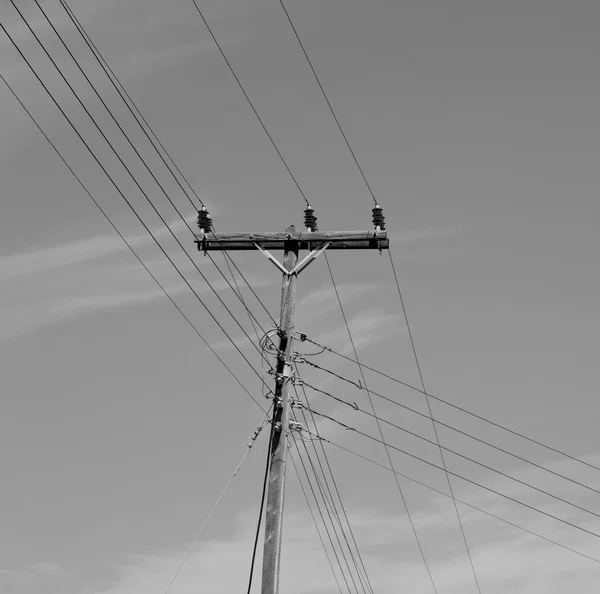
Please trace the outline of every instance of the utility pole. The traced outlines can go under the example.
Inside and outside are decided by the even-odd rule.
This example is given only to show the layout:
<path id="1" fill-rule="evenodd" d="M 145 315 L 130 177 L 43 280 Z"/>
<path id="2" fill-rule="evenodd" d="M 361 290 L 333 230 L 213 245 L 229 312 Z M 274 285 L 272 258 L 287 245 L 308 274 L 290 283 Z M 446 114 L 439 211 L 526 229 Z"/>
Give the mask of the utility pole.
<path id="1" fill-rule="evenodd" d="M 304 212 L 305 232 L 300 232 L 292 225 L 283 233 L 215 233 L 212 229 L 212 221 L 205 207 L 198 212 L 198 225 L 200 230 L 196 240 L 199 251 L 260 250 L 283 275 L 282 284 L 278 350 L 272 424 L 271 457 L 268 484 L 261 594 L 279 594 L 279 582 L 288 437 L 290 430 L 290 385 L 293 381 L 292 363 L 295 326 L 297 276 L 327 249 L 376 249 L 380 251 L 389 247 L 382 209 L 377 203 L 372 212 L 374 229 L 369 231 L 336 232 L 328 233 L 318 232 L 316 215 L 309 204 Z M 283 265 L 270 253 L 268 249 L 282 249 L 284 253 Z M 309 250 L 308 256 L 299 261 L 299 252 L 303 249 Z"/>

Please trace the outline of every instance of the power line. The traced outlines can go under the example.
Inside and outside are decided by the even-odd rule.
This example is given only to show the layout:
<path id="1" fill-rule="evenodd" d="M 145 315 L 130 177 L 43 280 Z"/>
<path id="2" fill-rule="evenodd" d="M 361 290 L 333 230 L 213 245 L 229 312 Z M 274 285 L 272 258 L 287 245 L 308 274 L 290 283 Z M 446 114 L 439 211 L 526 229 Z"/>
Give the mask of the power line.
<path id="1" fill-rule="evenodd" d="M 180 573 L 201 536 L 206 526 L 212 517 L 233 480 L 240 470 L 246 459 L 259 434 L 268 422 L 269 411 L 264 421 L 256 430 L 250 441 L 247 445 L 243 456 L 230 478 L 223 489 L 214 505 L 197 534 L 186 554 L 182 560 L 169 584 L 166 589 L 164 594 L 168 594 L 175 581 Z"/>
<path id="2" fill-rule="evenodd" d="M 91 193 L 63 156 L 56 146 L 39 124 L 35 118 L 18 96 L 6 79 L 0 73 L 0 78 L 7 87 L 35 125 L 76 180 L 101 213 L 138 261 L 169 300 L 179 313 L 234 379 L 255 403 L 265 412 L 264 408 L 254 397 L 202 335 L 196 327 L 150 270 L 116 226 L 105 211 Z"/>
<path id="3" fill-rule="evenodd" d="M 270 467 L 271 455 L 271 448 L 273 437 L 273 424 L 271 427 L 267 449 L 267 454 L 264 477 L 263 481 L 257 525 L 254 543 L 250 568 L 247 594 L 251 592 L 255 561 L 261 525 L 262 521 L 265 497 Z"/>
<path id="4" fill-rule="evenodd" d="M 437 594 L 437 589 L 420 541 L 405 498 L 397 476 L 394 473 L 394 478 L 410 524 L 418 546 L 423 561 L 435 594 Z M 339 306 L 355 357 L 357 362 L 359 360 L 358 354 L 356 348 L 342 304 L 329 261 L 326 252 L 324 256 Z M 378 430 L 381 437 L 381 442 L 384 446 L 387 458 L 391 468 L 394 468 L 389 449 L 384 437 L 380 422 L 376 419 Z M 374 415 L 376 415 L 374 404 L 362 368 L 359 364 L 359 368 L 372 410 Z"/>
<path id="5" fill-rule="evenodd" d="M 171 163 L 202 206 L 206 206 L 175 162 L 147 120 L 137 106 L 97 47 L 94 43 L 77 17 L 65 0 L 59 0 L 59 1 L 82 37 L 90 50 L 129 109 L 139 125 L 146 135 L 182 190 L 194 206 L 193 202 L 175 175 L 158 150 L 154 143 L 148 136 L 145 129 L 132 111 L 130 105 L 131 104 Z M 125 100 L 124 94 L 130 102 Z"/>
<path id="6" fill-rule="evenodd" d="M 203 201 L 177 165 L 133 100 L 97 47 L 93 42 L 83 26 L 65 0 L 59 0 L 65 11 L 108 78 L 161 159 L 171 174 L 192 205 L 195 206 L 191 198 L 161 153 L 132 109 L 133 107 L 171 163 L 202 206 L 206 206 Z M 275 322 L 270 313 L 228 253 L 224 251 L 224 257 L 231 262 L 269 317 Z M 246 306 L 240 292 L 240 298 L 245 308 Z M 249 316 L 253 315 L 246 308 Z M 220 270 L 215 262 L 216 267 Z"/>
<path id="7" fill-rule="evenodd" d="M 320 541 L 324 551 L 338 589 L 339 593 L 342 594 L 342 589 L 336 574 L 328 551 L 326 547 L 313 512 L 305 489 L 302 483 L 292 452 L 290 450 L 290 458 L 302 492 L 312 519 Z"/>
<path id="8" fill-rule="evenodd" d="M 192 0 L 195 7 L 228 67 L 243 94 L 259 122 L 272 145 L 307 205 L 309 204 L 309 201 L 292 172 L 281 152 L 267 128 L 242 84 L 233 67 L 223 50 L 202 12 L 197 3 L 196 0 Z"/>
<path id="9" fill-rule="evenodd" d="M 303 43 L 300 38 L 296 28 L 286 7 L 283 0 L 279 1 L 285 13 L 289 23 L 303 52 L 318 85 L 332 115 L 343 138 L 363 179 L 366 186 L 375 204 L 377 204 L 377 200 L 374 194 L 363 170 L 340 123 L 338 118 L 328 97 L 314 68 Z"/>
<path id="10" fill-rule="evenodd" d="M 308 387 L 332 398 L 349 406 L 355 410 L 378 420 L 388 425 L 415 437 L 432 445 L 437 446 L 442 449 L 470 462 L 516 482 L 573 507 L 597 517 L 600 518 L 599 514 L 581 506 L 541 489 L 481 462 L 447 447 L 440 445 L 434 441 L 427 438 L 412 431 L 362 409 L 355 404 L 350 403 L 329 393 L 311 386 L 307 384 Z"/>
<path id="11" fill-rule="evenodd" d="M 600 560 L 583 553 L 556 541 L 541 535 L 526 528 L 478 507 L 463 500 L 456 498 L 459 503 L 511 526 L 550 543 L 596 563 L 600 564 Z M 384 465 L 319 435 L 313 434 L 307 431 L 308 435 L 313 435 L 315 439 L 329 444 L 356 457 L 390 472 L 395 472 L 398 476 L 423 487 L 447 498 L 451 498 L 450 495 L 442 491 L 409 476 L 393 470 Z"/>
<path id="12" fill-rule="evenodd" d="M 346 553 L 332 517 L 332 511 L 335 516 L 335 510 L 328 500 L 312 459 L 305 442 L 301 440 L 304 451 L 315 480 L 317 487 L 324 504 L 325 510 L 332 528 L 333 533 L 337 541 L 339 549 L 345 564 L 348 570 L 348 574 L 356 592 L 358 593 L 358 587 L 350 566 Z M 364 584 L 360 583 L 364 593 Z M 354 562 L 355 570 L 358 571 L 355 563 Z M 345 535 L 342 530 L 342 536 L 345 537 Z"/>
<path id="13" fill-rule="evenodd" d="M 452 471 L 448 470 L 449 474 L 502 497 L 560 522 L 595 537 L 600 538 L 600 534 L 594 532 L 553 515 L 505 494 L 499 492 L 489 487 L 487 487 L 471 479 L 467 478 Z M 343 423 L 330 416 L 313 410 L 313 413 L 334 422 L 343 427 L 378 443 L 383 443 L 381 440 Z M 387 444 L 389 448 L 393 449 L 428 465 L 444 472 L 444 468 L 418 456 L 390 444 Z"/>
<path id="14" fill-rule="evenodd" d="M 225 304 L 193 259 L 170 228 L 147 194 L 138 182 L 101 129 L 43 44 L 12 0 L 11 2 L 24 21 L 27 27 L 41 47 L 93 123 L 136 185 L 198 272 L 252 344 L 251 339 L 237 319 Z M 148 165 L 99 93 L 95 86 L 91 81 L 37 0 L 34 1 L 77 67 L 125 138 L 133 150 L 189 231 L 194 238 L 196 236 L 184 217 Z M 214 260 L 210 258 L 224 279 L 233 290 L 231 284 Z M 245 304 L 242 297 L 238 296 L 244 306 Z"/>
<path id="15" fill-rule="evenodd" d="M 335 558 L 337 566 L 338 566 L 344 582 L 349 593 L 352 593 L 351 589 L 334 544 L 318 500 L 307 470 L 296 441 L 294 440 L 294 444 L 308 484 L 324 528 Z"/>
<path id="16" fill-rule="evenodd" d="M 600 490 L 594 488 L 523 457 L 460 429 L 434 418 L 436 424 L 447 428 L 454 432 L 458 433 L 512 457 L 588 490 L 595 493 L 600 494 Z M 363 391 L 363 386 L 355 382 L 306 359 L 300 360 L 296 359 L 298 363 L 304 363 L 330 374 L 352 385 Z M 372 390 L 372 394 L 388 402 L 429 420 L 431 417 L 419 411 Z M 348 402 L 320 389 L 305 383 L 305 385 L 334 399 L 355 409 L 355 404 Z"/>
<path id="17" fill-rule="evenodd" d="M 359 548 L 342 499 L 327 453 L 320 439 L 319 444 L 335 490 L 344 517 L 349 530 L 350 535 L 364 574 L 365 579 L 372 594 L 374 591 Z M 308 396 L 302 381 L 301 387 L 305 403 L 309 405 Z M 313 426 L 318 436 L 319 432 L 314 415 L 311 414 Z M 304 408 L 301 408 L 302 414 L 306 424 L 308 425 L 308 420 L 306 416 Z M 320 460 L 315 444 L 313 443 L 317 460 Z M 300 401 L 296 387 L 294 386 L 297 398 Z M 296 373 L 298 376 L 298 369 L 296 364 L 295 367 Z M 337 513 L 338 520 L 341 527 L 341 521 Z M 310 407 L 307 408 L 310 412 Z M 327 478 L 326 483 L 328 484 Z M 332 500 L 333 498 L 330 493 Z M 322 471 L 324 475 L 326 474 Z"/>
<path id="18" fill-rule="evenodd" d="M 387 379 L 421 394 L 427 394 L 430 398 L 442 403 L 461 412 L 505 431 L 548 450 L 559 454 L 567 458 L 598 471 L 600 471 L 600 467 L 594 465 L 530 437 L 509 428 L 505 426 L 450 402 L 429 392 L 425 393 L 422 389 L 403 381 L 388 374 L 349 357 L 327 346 L 325 346 L 305 336 L 305 340 L 316 346 L 332 353 L 344 359 Z M 342 379 L 346 378 L 337 375 Z"/>
<path id="19" fill-rule="evenodd" d="M 1 22 L 0 27 L 4 32 L 44 89 L 96 162 L 120 195 L 125 201 L 133 213 L 180 276 L 213 320 L 222 331 L 234 347 L 239 353 L 262 383 L 265 383 L 261 377 L 244 354 L 239 348 L 200 297 L 197 292 L 191 285 L 187 279 L 175 264 L 163 247 L 158 241 L 148 226 L 143 220 L 121 190 L 97 157 L 76 127 L 67 115 L 26 57 Z"/>
<path id="20" fill-rule="evenodd" d="M 407 312 L 390 250 L 388 249 L 389 256 L 405 321 L 421 385 L 426 401 L 435 437 L 439 450 L 442 466 L 447 470 L 443 449 L 448 448 L 442 448 L 429 397 L 426 388 L 423 374 L 418 355 Z M 446 471 L 446 479 L 453 501 L 454 508 L 469 561 L 478 592 L 481 594 L 481 589 L 467 540 L 464 528 L 456 502 L 454 498 L 454 492 L 449 474 Z"/>
<path id="21" fill-rule="evenodd" d="M 312 443 L 314 451 L 324 479 L 325 489 L 323 487 L 312 459 L 305 442 L 302 439 L 302 445 L 316 481 L 319 490 L 325 506 L 326 511 L 342 555 L 355 589 L 358 593 L 358 587 L 353 575 L 343 546 L 337 531 L 329 509 L 330 508 L 338 522 L 339 528 L 350 554 L 351 559 L 360 582 L 363 592 L 367 591 L 355 558 L 351 549 L 344 529 L 341 522 L 327 480 L 316 449 Z M 326 489 L 329 494 L 329 501 L 325 494 Z"/>

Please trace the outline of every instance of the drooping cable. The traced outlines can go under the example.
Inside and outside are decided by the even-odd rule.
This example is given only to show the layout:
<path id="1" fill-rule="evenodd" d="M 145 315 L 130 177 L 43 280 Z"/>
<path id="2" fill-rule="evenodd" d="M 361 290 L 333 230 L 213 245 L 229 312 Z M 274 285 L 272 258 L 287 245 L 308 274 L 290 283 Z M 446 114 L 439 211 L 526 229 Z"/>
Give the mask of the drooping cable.
<path id="1" fill-rule="evenodd" d="M 539 464 L 483 439 L 475 436 L 454 426 L 443 422 L 438 419 L 433 419 L 436 424 L 480 443 L 539 469 L 592 492 L 600 495 L 600 490 Z M 363 386 L 350 379 L 325 368 L 307 359 L 297 360 L 298 363 L 302 363 L 325 372 L 361 390 L 365 390 Z M 414 414 L 430 420 L 430 416 L 400 402 L 375 391 L 371 390 L 372 394 L 377 397 Z M 355 403 L 348 402 L 320 389 L 305 383 L 307 387 L 320 392 L 353 408 L 356 409 Z"/>
<path id="2" fill-rule="evenodd" d="M 350 567 L 351 561 L 357 573 L 362 591 L 366 592 L 365 586 L 361 575 L 355 560 L 352 555 L 350 550 L 351 558 L 349 562 L 344 546 L 341 540 L 344 539 L 348 548 L 350 549 L 346 535 L 344 529 L 338 530 L 343 534 L 341 539 L 336 528 L 336 524 L 333 518 L 337 512 L 332 498 L 328 499 L 326 492 L 327 488 L 323 486 L 323 482 L 319 476 L 314 462 L 305 442 L 301 440 L 302 446 L 320 495 L 323 501 L 325 509 L 327 515 L 337 542 L 340 552 L 355 590 L 358 594 L 359 588 L 352 571 Z M 341 528 L 341 521 L 339 525 Z"/>
<path id="3" fill-rule="evenodd" d="M 265 419 L 261 425 L 256 429 L 250 441 L 247 445 L 243 456 L 230 478 L 221 492 L 218 498 L 201 527 L 183 559 L 182 560 L 169 584 L 163 594 L 168 594 L 188 559 L 201 536 L 206 526 L 212 517 L 232 482 L 242 467 L 251 449 L 259 435 L 268 422 L 270 409 Z"/>
<path id="4" fill-rule="evenodd" d="M 260 353 L 258 348 L 252 341 L 243 327 L 213 287 L 194 260 L 189 254 L 158 210 L 148 195 L 144 190 L 106 136 L 81 99 L 60 69 L 40 39 L 31 27 L 16 5 L 14 0 L 10 0 L 12 4 L 36 40 L 86 113 L 143 195 L 197 271 L 254 347 Z M 189 231 L 195 238 L 195 234 L 184 217 L 135 146 L 77 60 L 37 0 L 33 0 L 40 10 L 65 49 L 112 119 L 133 150 Z M 237 295 L 231 284 L 215 261 L 211 258 L 215 266 L 221 275 L 245 306 L 243 298 Z"/>
<path id="5" fill-rule="evenodd" d="M 271 464 L 271 448 L 273 437 L 273 425 L 271 425 L 267 450 L 267 454 L 260 504 L 256 530 L 250 567 L 248 585 L 247 594 L 250 594 L 251 590 L 256 556 L 263 514 L 266 492 Z"/>
<path id="6" fill-rule="evenodd" d="M 196 0 L 192 0 L 195 7 L 209 33 L 243 94 L 276 152 L 289 174 L 301 195 L 308 205 L 309 201 L 292 172 L 281 152 L 267 128 L 251 100 L 235 71 L 231 63 L 227 57 L 197 3 Z"/>
<path id="7" fill-rule="evenodd" d="M 436 594 L 437 590 L 433 577 L 413 521 L 401 485 L 395 473 L 394 478 L 414 536 L 433 589 Z M 325 260 L 344 322 L 354 354 L 356 361 L 360 361 L 341 300 L 329 261 L 326 253 L 324 253 Z M 389 451 L 389 447 L 385 440 L 380 422 L 376 418 L 376 422 L 381 439 L 381 442 L 385 449 L 386 455 L 391 468 L 394 469 L 394 465 Z M 373 413 L 377 414 L 374 405 L 362 367 L 359 364 L 359 368 L 363 382 Z"/>
<path id="8" fill-rule="evenodd" d="M 4 83 L 37 128 L 47 141 L 81 187 L 131 252 L 157 285 L 188 324 L 227 371 L 253 401 L 265 412 L 264 408 L 254 397 L 210 344 L 206 340 L 196 327 L 146 265 L 128 241 L 115 225 L 106 212 L 85 185 L 69 164 L 53 142 L 39 124 L 33 115 L 25 105 L 1 73 L 0 78 Z"/>
<path id="9" fill-rule="evenodd" d="M 314 387 L 307 384 L 308 387 L 332 398 L 337 401 L 345 404 L 356 411 L 367 415 L 387 425 L 406 433 L 423 441 L 455 455 L 461 458 L 520 484 L 563 503 L 571 506 L 579 510 L 600 518 L 599 514 L 588 509 L 533 485 L 468 456 L 460 453 L 448 447 L 439 445 L 438 442 L 429 439 L 382 417 L 379 417 L 370 412 L 363 409 L 354 403 L 348 402 L 327 392 Z"/>
<path id="10" fill-rule="evenodd" d="M 512 522 L 463 500 L 456 498 L 456 500 L 463 505 L 495 519 L 545 541 L 549 543 L 557 546 L 596 563 L 600 564 L 600 559 L 595 558 L 554 540 L 539 534 L 524 527 L 519 524 Z M 330 440 L 324 437 L 313 434 L 307 431 L 307 433 L 322 442 L 327 443 L 341 450 L 389 472 L 395 472 L 398 476 L 447 498 L 452 497 L 447 493 L 435 488 L 414 478 L 396 471 L 374 460 Z"/>
<path id="11" fill-rule="evenodd" d="M 577 525 L 573 523 L 542 510 L 510 496 L 500 492 L 450 470 L 447 471 L 452 475 L 469 483 L 500 496 L 515 503 L 546 516 L 571 527 L 595 537 L 600 538 L 600 534 Z M 314 414 L 327 419 L 343 427 L 377 443 L 384 443 L 379 438 L 372 436 L 354 427 L 348 425 L 328 415 L 313 410 Z M 441 471 L 444 471 L 443 467 L 400 448 L 392 445 L 388 443 L 388 448 L 395 450 Z"/>
<path id="12" fill-rule="evenodd" d="M 88 34 L 83 26 L 65 0 L 59 0 L 77 30 L 109 79 L 117 92 L 130 111 L 167 168 L 192 205 L 194 206 L 193 201 L 157 147 L 149 136 L 136 114 L 139 116 L 152 136 L 165 154 L 170 162 L 202 206 L 206 206 L 201 198 L 176 163 L 120 81 Z M 237 266 L 229 253 L 222 251 L 226 260 L 231 262 L 255 297 L 272 321 L 275 322 L 271 314 Z M 251 324 L 254 326 L 250 312 L 248 314 L 251 318 Z M 246 306 L 242 297 L 242 304 Z"/>
<path id="13" fill-rule="evenodd" d="M 351 155 L 375 204 L 377 204 L 377 200 L 373 191 L 350 143 L 344 131 L 338 118 L 310 59 L 303 43 L 300 38 L 297 30 L 285 5 L 283 0 L 279 1 L 286 15 L 288 21 L 300 46 L 318 85 L 332 115 L 342 136 Z"/>
<path id="14" fill-rule="evenodd" d="M 320 531 L 307 494 L 298 471 L 292 451 L 290 449 L 289 453 L 296 476 L 305 500 L 314 525 L 316 530 L 335 581 L 340 594 L 342 594 L 342 590 L 330 556 Z"/>
<path id="15" fill-rule="evenodd" d="M 370 592 L 374 594 L 374 590 L 372 585 L 359 548 L 340 493 L 331 465 L 322 441 L 317 440 L 320 446 L 321 452 L 327 466 L 329 475 L 333 484 L 348 530 L 361 567 L 365 582 L 368 586 Z M 307 406 L 308 411 L 310 412 L 309 402 L 304 380 L 301 384 L 301 388 L 304 398 L 304 402 Z M 318 436 L 319 432 L 318 426 L 314 417 L 311 412 L 312 424 Z M 301 407 L 301 411 L 306 424 L 308 427 L 308 419 L 304 407 Z M 354 562 L 356 563 L 352 549 L 347 541 L 346 541 Z M 316 457 L 320 465 L 320 458 L 316 450 L 314 442 L 313 445 Z M 302 401 L 295 386 L 294 385 L 297 401 Z M 339 514 L 336 513 L 340 527 L 344 530 Z M 295 364 L 296 375 L 299 375 L 298 370 L 298 366 Z M 328 490 L 328 485 L 329 481 L 325 478 Z M 332 501 L 334 500 L 330 490 L 330 494 Z M 324 477 L 325 473 L 321 467 Z"/>
<path id="16" fill-rule="evenodd" d="M 295 439 L 293 442 L 307 482 L 323 526 L 327 535 L 336 563 L 340 571 L 343 580 L 349 593 L 353 592 L 352 591 L 342 565 L 332 537 L 323 513 L 309 474 L 297 443 Z"/>
<path id="17" fill-rule="evenodd" d="M 11 42 L 58 109 L 82 142 L 92 157 L 115 188 L 119 194 L 125 201 L 133 213 L 170 263 L 213 320 L 225 335 L 234 347 L 250 367 L 261 382 L 264 382 L 260 375 L 244 354 L 239 348 L 204 302 L 185 276 L 179 269 L 147 225 L 108 172 L 97 156 L 50 91 L 2 23 L 0 21 L 0 27 L 7 36 Z M 269 386 L 266 387 L 272 392 Z"/>
<path id="18" fill-rule="evenodd" d="M 595 470 L 600 471 L 599 467 L 535 439 L 507 427 L 488 418 L 482 416 L 442 398 L 434 395 L 429 392 L 426 394 L 432 399 L 472 417 L 477 419 L 548 450 L 558 454 Z M 424 394 L 422 389 L 401 380 L 361 362 L 359 363 L 355 360 L 327 346 L 321 344 L 305 336 L 305 340 L 316 346 L 332 353 L 342 358 L 391 381 L 419 393 Z M 339 375 L 340 379 L 344 379 Z"/>
<path id="19" fill-rule="evenodd" d="M 450 477 L 447 471 L 447 465 L 443 451 L 448 449 L 442 447 L 433 413 L 429 396 L 427 392 L 423 374 L 406 308 L 390 249 L 388 247 L 388 253 L 392 267 L 400 302 L 404 317 L 415 362 L 419 377 L 421 386 L 424 394 L 436 442 L 438 446 L 442 465 L 446 471 L 446 480 L 452 497 L 454 509 L 461 533 L 462 537 L 478 592 L 481 594 L 481 588 L 467 539 L 465 531 L 458 507 L 454 497 L 454 491 Z"/>

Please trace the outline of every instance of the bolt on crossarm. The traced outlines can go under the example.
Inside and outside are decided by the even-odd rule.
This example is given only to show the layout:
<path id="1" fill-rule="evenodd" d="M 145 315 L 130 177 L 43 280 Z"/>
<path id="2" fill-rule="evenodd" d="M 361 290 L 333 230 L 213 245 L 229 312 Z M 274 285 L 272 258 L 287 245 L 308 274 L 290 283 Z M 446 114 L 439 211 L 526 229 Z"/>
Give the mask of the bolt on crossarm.
<path id="1" fill-rule="evenodd" d="M 293 340 L 295 328 L 296 292 L 298 275 L 326 250 L 337 249 L 389 249 L 382 208 L 377 204 L 373 211 L 374 230 L 324 233 L 317 230 L 317 219 L 310 204 L 304 212 L 306 231 L 300 231 L 292 225 L 282 233 L 215 233 L 212 229 L 212 221 L 205 208 L 198 213 L 198 224 L 200 231 L 196 240 L 199 251 L 259 250 L 282 274 L 282 284 L 279 335 L 273 415 L 270 469 L 268 483 L 261 594 L 278 594 L 280 568 L 286 469 L 287 446 L 290 429 L 290 386 L 292 379 Z M 279 262 L 268 250 L 284 251 L 283 263 Z M 310 251 L 303 259 L 298 258 L 301 250 Z"/>

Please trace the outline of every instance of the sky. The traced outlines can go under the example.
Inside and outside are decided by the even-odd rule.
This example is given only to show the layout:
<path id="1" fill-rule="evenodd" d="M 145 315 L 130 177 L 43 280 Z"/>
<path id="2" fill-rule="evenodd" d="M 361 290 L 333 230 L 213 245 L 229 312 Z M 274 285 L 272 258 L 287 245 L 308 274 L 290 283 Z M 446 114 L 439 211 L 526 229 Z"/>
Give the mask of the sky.
<path id="1" fill-rule="evenodd" d="M 598 61 L 600 6 L 591 0 L 371 0 L 287 0 L 287 8 L 384 214 L 391 248 L 428 392 L 594 465 L 600 466 L 598 388 L 600 203 L 597 198 L 600 138 Z M 0 366 L 3 382 L 0 428 L 0 591 L 10 594 L 163 594 L 264 416 L 175 309 L 90 200 L 5 86 L 0 82 Z M 274 150 L 190 0 L 70 0 L 71 7 L 211 213 L 218 231 L 283 231 L 290 224 L 302 225 L 304 200 Z M 205 17 L 316 214 L 322 231 L 370 229 L 372 200 L 277 0 L 198 0 Z M 32 0 L 15 1 L 192 258 L 186 257 L 101 138 L 8 1 L 0 5 L 0 18 L 135 208 L 228 334 L 258 370 L 261 358 L 195 268 L 196 264 L 254 341 L 248 315 L 211 261 L 197 251 L 187 230 L 76 69 Z M 120 231 L 211 346 L 259 402 L 264 403 L 260 381 L 163 256 L 57 110 L 6 36 L 0 33 L 0 70 Z M 434 592 L 391 473 L 324 444 L 376 594 Z M 600 570 L 598 564 L 459 503 L 458 508 L 482 593 L 596 593 Z M 339 251 L 328 257 L 361 361 L 416 386 L 420 381 L 387 253 Z M 233 592 L 246 589 L 267 444 L 263 430 L 169 591 L 173 594 Z M 587 513 L 447 452 L 448 469 L 591 532 L 600 532 L 599 495 L 439 426 L 441 444 L 594 513 Z M 400 485 L 439 594 L 477 593 L 452 500 L 401 478 Z M 288 465 L 281 580 L 282 592 L 318 594 L 338 591 L 292 465 Z M 159 161 L 56 0 L 40 2 L 189 224 L 195 225 L 195 211 Z M 326 264 L 322 256 L 301 275 L 298 285 L 297 329 L 350 357 L 353 353 Z M 599 560 L 599 539 L 451 476 L 455 497 Z M 600 472 L 432 401 L 434 417 L 600 491 Z M 244 252 L 233 258 L 272 315 L 279 314 L 280 276 L 260 253 Z M 322 436 L 387 466 L 385 448 L 324 418 L 318 424 Z M 300 366 L 305 382 L 371 410 L 365 393 L 315 368 Z M 375 436 L 374 420 L 309 389 L 312 408 Z M 448 493 L 445 474 L 393 450 L 395 470 Z M 377 415 L 434 440 L 430 422 L 377 399 Z M 367 371 L 368 387 L 427 414 L 423 397 Z M 384 426 L 386 441 L 437 464 L 441 462 L 436 447 Z M 356 382 L 362 379 L 356 366 L 328 352 L 310 360 Z M 248 306 L 267 329 L 271 321 L 236 274 Z M 229 276 L 221 254 L 214 259 Z"/>

